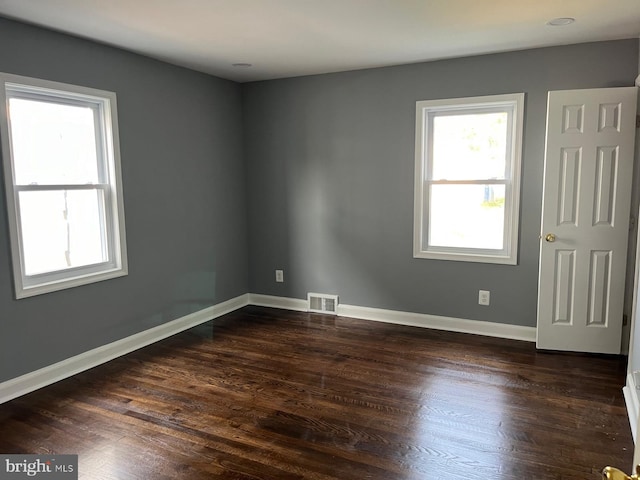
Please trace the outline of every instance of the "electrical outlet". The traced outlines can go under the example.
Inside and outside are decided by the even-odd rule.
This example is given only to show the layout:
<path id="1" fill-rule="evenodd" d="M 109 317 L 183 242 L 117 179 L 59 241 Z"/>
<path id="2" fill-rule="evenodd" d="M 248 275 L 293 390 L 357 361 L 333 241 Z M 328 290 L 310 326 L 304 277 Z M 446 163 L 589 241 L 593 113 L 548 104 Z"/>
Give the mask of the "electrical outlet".
<path id="1" fill-rule="evenodd" d="M 276 282 L 280 283 L 284 282 L 283 271 L 284 270 L 275 270 L 275 278 Z"/>
<path id="2" fill-rule="evenodd" d="M 490 305 L 490 291 L 483 290 L 479 290 L 478 300 L 478 304 L 487 306 Z"/>

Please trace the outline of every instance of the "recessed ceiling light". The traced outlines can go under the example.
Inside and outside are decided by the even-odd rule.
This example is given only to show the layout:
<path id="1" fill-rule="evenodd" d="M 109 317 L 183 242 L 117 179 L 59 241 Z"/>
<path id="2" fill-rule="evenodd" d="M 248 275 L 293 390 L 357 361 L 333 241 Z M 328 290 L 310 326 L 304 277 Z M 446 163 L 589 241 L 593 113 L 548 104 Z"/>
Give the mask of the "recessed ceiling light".
<path id="1" fill-rule="evenodd" d="M 232 66 L 238 68 L 248 68 L 252 67 L 252 64 L 248 63 L 233 63 Z"/>
<path id="2" fill-rule="evenodd" d="M 554 26 L 564 26 L 569 25 L 575 22 L 575 18 L 567 17 L 558 17 L 560 18 L 555 18 L 547 22 L 547 25 Z"/>

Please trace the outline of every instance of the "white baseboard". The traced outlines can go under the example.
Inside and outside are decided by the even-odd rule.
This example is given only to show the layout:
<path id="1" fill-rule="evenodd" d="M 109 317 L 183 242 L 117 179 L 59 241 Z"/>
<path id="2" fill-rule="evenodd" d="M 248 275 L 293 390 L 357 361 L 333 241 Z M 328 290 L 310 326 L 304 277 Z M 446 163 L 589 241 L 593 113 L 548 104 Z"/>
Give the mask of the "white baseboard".
<path id="1" fill-rule="evenodd" d="M 338 304 L 337 315 L 342 316 L 377 321 L 402 325 L 412 326 L 495 337 L 536 342 L 536 328 L 465 319 L 399 311 L 365 307 L 342 304 Z M 306 300 L 257 294 L 249 294 L 249 304 L 254 305 L 300 311 L 307 311 L 308 306 Z"/>
<path id="2" fill-rule="evenodd" d="M 251 305 L 290 310 L 295 311 L 301 311 L 305 312 L 308 311 L 308 305 L 306 300 L 293 298 L 256 294 L 249 294 L 249 304 Z"/>
<path id="3" fill-rule="evenodd" d="M 638 390 L 635 381 L 634 376 L 631 372 L 627 374 L 627 381 L 623 391 L 626 406 L 634 443 L 637 443 L 637 431 L 638 417 L 640 406 L 638 395 Z"/>
<path id="4" fill-rule="evenodd" d="M 245 294 L 114 342 L 102 346 L 4 382 L 0 383 L 0 404 L 79 373 L 218 317 L 248 305 L 254 305 L 298 311 L 308 311 L 307 300 L 257 294 Z M 348 305 L 338 305 L 338 315 L 349 317 L 403 325 L 474 334 L 535 342 L 536 328 L 431 315 Z"/>
<path id="5" fill-rule="evenodd" d="M 243 307 L 249 304 L 249 295 L 245 294 L 177 319 L 83 353 L 40 369 L 4 382 L 0 383 L 0 404 L 99 365 L 153 343 Z"/>
<path id="6" fill-rule="evenodd" d="M 536 342 L 536 328 L 483 321 L 416 313 L 346 305 L 338 305 L 338 315 L 350 317 L 396 324 L 465 333 L 494 337 Z"/>

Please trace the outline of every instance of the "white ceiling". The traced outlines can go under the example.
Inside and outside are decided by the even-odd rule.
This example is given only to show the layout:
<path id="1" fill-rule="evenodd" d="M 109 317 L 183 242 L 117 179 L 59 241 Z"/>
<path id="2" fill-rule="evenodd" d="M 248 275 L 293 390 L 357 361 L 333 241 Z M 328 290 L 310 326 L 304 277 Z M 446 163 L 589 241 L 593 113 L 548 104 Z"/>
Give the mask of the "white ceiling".
<path id="1" fill-rule="evenodd" d="M 350 70 L 537 47 L 635 37 L 640 37 L 640 0 L 0 0 L 0 15 L 88 38 L 225 78 L 242 82 Z M 575 17 L 577 22 L 565 27 L 551 27 L 545 23 L 555 17 Z M 232 67 L 233 63 L 251 63 L 251 68 Z"/>

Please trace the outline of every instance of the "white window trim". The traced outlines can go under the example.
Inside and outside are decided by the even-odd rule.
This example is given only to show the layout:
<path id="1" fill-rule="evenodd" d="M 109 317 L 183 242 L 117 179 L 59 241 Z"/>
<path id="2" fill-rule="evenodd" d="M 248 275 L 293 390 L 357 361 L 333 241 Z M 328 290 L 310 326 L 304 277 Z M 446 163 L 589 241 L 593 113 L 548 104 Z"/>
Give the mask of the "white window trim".
<path id="1" fill-rule="evenodd" d="M 11 251 L 15 291 L 15 297 L 19 299 L 79 286 L 127 275 L 128 269 L 120 155 L 116 93 L 85 87 L 4 73 L 0 73 L 0 105 L 6 106 L 0 110 L 0 129 Z M 42 94 L 53 97 L 59 97 L 64 102 L 85 104 L 89 102 L 97 104 L 104 120 L 103 131 L 98 136 L 104 140 L 102 147 L 108 183 L 84 186 L 79 185 L 31 186 L 16 186 L 11 146 L 10 129 L 8 116 L 9 106 L 7 88 L 20 90 L 25 96 Z M 110 249 L 108 262 L 29 276 L 25 275 L 20 224 L 20 212 L 18 206 L 18 191 L 37 190 L 56 190 L 62 187 L 73 189 L 93 188 L 105 190 L 105 203 L 109 202 L 109 208 L 105 209 L 107 217 L 105 220 L 110 229 L 109 241 Z"/>
<path id="2" fill-rule="evenodd" d="M 525 93 L 511 94 L 423 101 L 416 102 L 415 172 L 414 199 L 414 257 L 418 258 L 516 265 L 518 257 L 518 245 L 520 185 Z M 447 112 L 464 111 L 470 108 L 494 108 L 498 107 L 513 107 L 513 117 L 511 136 L 511 164 L 507 167 L 511 174 L 507 182 L 505 205 L 510 204 L 511 208 L 505 214 L 505 249 L 501 251 L 438 247 L 423 248 L 428 225 L 425 210 L 428 206 L 428 190 L 426 186 L 428 162 L 427 156 L 429 143 L 428 134 L 428 120 L 430 112 Z"/>

